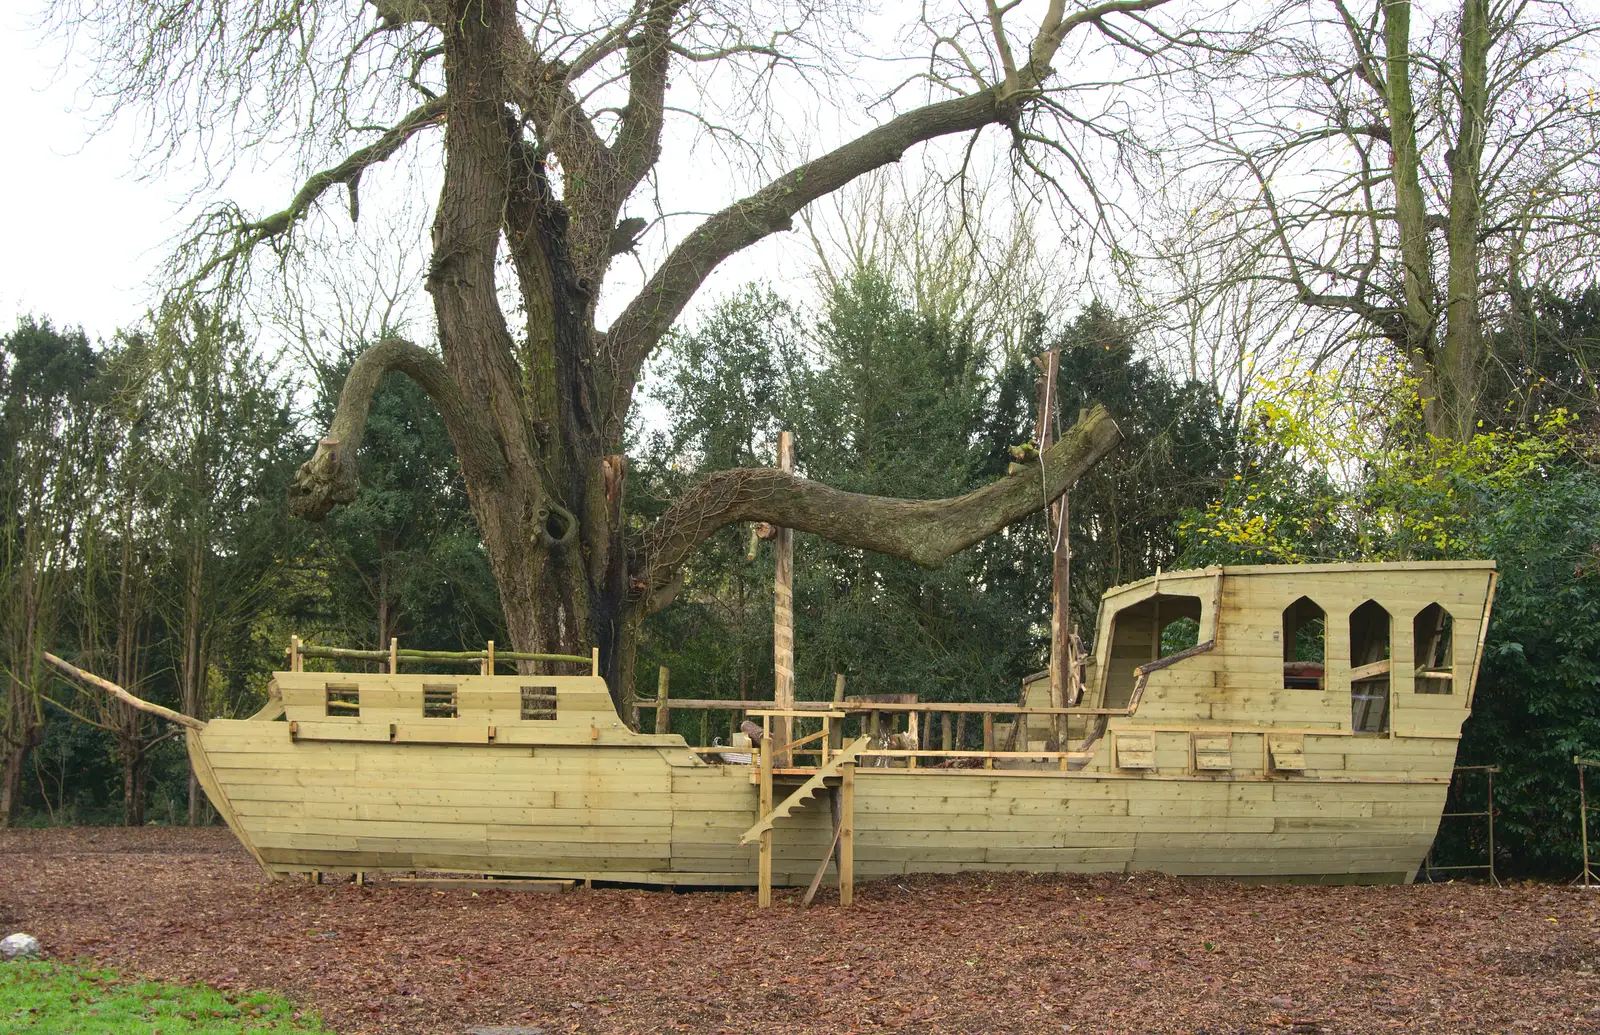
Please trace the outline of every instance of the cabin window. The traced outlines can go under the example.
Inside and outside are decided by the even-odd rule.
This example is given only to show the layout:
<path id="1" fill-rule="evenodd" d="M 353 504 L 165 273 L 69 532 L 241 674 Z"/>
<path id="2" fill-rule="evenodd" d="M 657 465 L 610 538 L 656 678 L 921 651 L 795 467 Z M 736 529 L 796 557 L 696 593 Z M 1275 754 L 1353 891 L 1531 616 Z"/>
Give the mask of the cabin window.
<path id="1" fill-rule="evenodd" d="M 327 683 L 325 687 L 325 714 L 329 717 L 359 717 L 359 687 L 355 684 Z"/>
<path id="2" fill-rule="evenodd" d="M 557 716 L 557 692 L 554 686 L 522 686 L 520 717 L 524 720 L 535 720 L 554 721 Z"/>
<path id="3" fill-rule="evenodd" d="M 1181 617 L 1167 624 L 1162 630 L 1160 656 L 1166 657 L 1195 647 L 1199 641 L 1198 637 L 1199 625 L 1195 618 Z"/>
<path id="4" fill-rule="evenodd" d="M 1113 616 L 1106 684 L 1101 706 L 1109 708 L 1126 708 L 1131 699 L 1136 668 L 1193 646 L 1197 637 L 1202 606 L 1200 597 L 1158 594 L 1123 608 Z"/>
<path id="5" fill-rule="evenodd" d="M 423 684 L 423 714 L 425 718 L 458 718 L 457 687 L 451 684 Z"/>
<path id="6" fill-rule="evenodd" d="M 1326 615 L 1324 610 L 1309 597 L 1301 596 L 1283 611 L 1282 637 L 1283 657 L 1283 686 L 1287 689 L 1325 689 L 1325 641 Z"/>
<path id="7" fill-rule="evenodd" d="M 1454 691 L 1453 646 L 1452 638 L 1453 618 L 1439 603 L 1433 603 L 1418 613 L 1414 621 L 1413 635 L 1414 651 L 1414 688 L 1416 693 L 1449 694 Z"/>
<path id="8" fill-rule="evenodd" d="M 1350 666 L 1352 717 L 1352 729 L 1359 733 L 1388 733 L 1391 677 L 1391 615 L 1375 601 L 1369 600 L 1353 611 L 1350 617 Z"/>

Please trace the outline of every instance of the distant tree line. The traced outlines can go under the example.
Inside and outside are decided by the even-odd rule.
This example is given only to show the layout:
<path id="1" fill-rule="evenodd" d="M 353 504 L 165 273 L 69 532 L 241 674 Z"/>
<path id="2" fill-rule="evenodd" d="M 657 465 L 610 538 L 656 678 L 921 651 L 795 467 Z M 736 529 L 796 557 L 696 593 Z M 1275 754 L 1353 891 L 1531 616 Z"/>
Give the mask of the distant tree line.
<path id="1" fill-rule="evenodd" d="M 290 520 L 283 493 L 308 445 L 297 389 L 246 348 L 239 327 L 202 310 L 164 313 L 145 330 L 96 345 L 81 332 L 26 318 L 0 341 L 0 668 L 5 684 L 0 703 L 0 825 L 20 821 L 205 821 L 207 814 L 179 741 L 149 716 L 62 681 L 41 659 L 53 650 L 149 699 L 200 717 L 247 714 L 257 708 L 292 632 L 319 642 L 379 646 L 395 635 L 420 648 L 504 637 L 494 589 L 441 421 L 415 385 L 397 376 L 374 397 L 373 435 L 362 453 L 365 483 L 358 501 L 322 527 Z M 310 416 L 327 415 L 350 360 L 311 373 Z"/>

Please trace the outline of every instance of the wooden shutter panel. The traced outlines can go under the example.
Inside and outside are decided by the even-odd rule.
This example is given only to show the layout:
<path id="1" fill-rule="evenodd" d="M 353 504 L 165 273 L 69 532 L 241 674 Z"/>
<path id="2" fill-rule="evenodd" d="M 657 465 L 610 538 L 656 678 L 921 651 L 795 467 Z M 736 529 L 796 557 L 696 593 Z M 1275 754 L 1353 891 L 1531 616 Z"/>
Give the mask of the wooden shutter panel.
<path id="1" fill-rule="evenodd" d="M 1141 732 L 1116 734 L 1115 741 L 1116 763 L 1120 769 L 1155 769 L 1155 752 L 1154 733 Z"/>
<path id="2" fill-rule="evenodd" d="M 1231 733 L 1209 734 L 1196 733 L 1192 735 L 1194 766 L 1195 770 L 1229 770 L 1233 769 L 1231 737 Z"/>
<path id="3" fill-rule="evenodd" d="M 1304 735 L 1268 735 L 1268 743 L 1271 768 L 1278 771 L 1301 771 L 1305 769 L 1304 746 Z"/>

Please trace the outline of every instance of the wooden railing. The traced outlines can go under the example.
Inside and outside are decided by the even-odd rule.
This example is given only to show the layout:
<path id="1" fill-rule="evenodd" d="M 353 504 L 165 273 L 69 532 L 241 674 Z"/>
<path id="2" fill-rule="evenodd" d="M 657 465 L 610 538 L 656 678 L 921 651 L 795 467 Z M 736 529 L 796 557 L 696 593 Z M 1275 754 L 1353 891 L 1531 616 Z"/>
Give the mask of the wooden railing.
<path id="1" fill-rule="evenodd" d="M 391 638 L 389 650 L 374 650 L 317 646 L 304 643 L 299 636 L 292 636 L 287 653 L 291 671 L 303 671 L 303 659 L 310 658 L 388 663 L 390 673 L 398 672 L 400 663 L 453 664 L 469 664 L 477 666 L 481 674 L 493 675 L 497 663 L 536 662 L 557 662 L 589 665 L 594 676 L 599 676 L 599 648 L 593 648 L 589 656 L 547 653 L 496 651 L 494 641 L 488 641 L 486 649 L 481 651 L 456 651 L 405 649 L 398 647 L 398 638 Z"/>

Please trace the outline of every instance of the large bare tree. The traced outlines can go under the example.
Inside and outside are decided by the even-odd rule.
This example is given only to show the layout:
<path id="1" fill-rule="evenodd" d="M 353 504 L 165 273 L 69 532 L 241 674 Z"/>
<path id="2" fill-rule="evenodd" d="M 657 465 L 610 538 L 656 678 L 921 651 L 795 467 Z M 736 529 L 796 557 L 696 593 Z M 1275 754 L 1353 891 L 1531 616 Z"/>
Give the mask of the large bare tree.
<path id="1" fill-rule="evenodd" d="M 790 226 L 799 210 L 926 142 L 998 128 L 1019 172 L 1075 197 L 1078 211 L 1103 220 L 1106 199 L 1093 196 L 1092 150 L 1121 148 L 1122 112 L 1105 84 L 1121 55 L 1149 67 L 1189 41 L 1152 20 L 1164 0 L 1010 2 L 941 11 L 924 5 L 912 30 L 928 43 L 914 74 L 866 113 L 839 108 L 840 120 L 868 126 L 852 138 L 791 166 L 681 233 L 661 228 L 657 261 L 603 329 L 596 315 L 616 258 L 637 248 L 647 221 L 625 210 L 647 203 L 664 150 L 696 122 L 716 141 L 763 140 L 794 114 L 763 105 L 767 86 L 828 99 L 840 29 L 862 14 L 847 5 L 729 0 L 640 0 L 596 5 L 506 0 L 351 0 L 308 5 L 298 0 L 82 0 L 59 17 L 91 42 L 111 109 L 145 113 L 154 149 L 169 157 L 197 149 L 220 167 L 251 146 L 333 151 L 281 211 L 255 219 L 228 205 L 209 211 L 182 255 L 195 283 L 227 279 L 260 245 L 282 245 L 341 186 L 354 218 L 364 177 L 442 130 L 440 185 L 426 280 L 436 319 L 440 353 L 392 337 L 369 348 L 351 370 L 331 428 L 290 489 L 294 510 L 313 520 L 355 497 L 357 453 L 372 392 L 389 371 L 409 374 L 437 403 L 458 454 L 517 649 L 576 652 L 598 643 L 615 693 L 630 694 L 634 633 L 642 617 L 672 598 L 683 559 L 714 530 L 731 522 L 764 521 L 931 565 L 1047 504 L 1116 443 L 1116 426 L 1103 410 L 1092 411 L 1030 470 L 958 499 L 914 502 L 859 496 L 770 469 L 723 471 L 692 490 L 647 528 L 628 518 L 622 438 L 642 365 L 709 274 L 732 255 Z M 718 116 L 748 98 L 752 116 L 736 134 Z M 1056 69 L 1063 61 L 1088 68 L 1081 89 Z M 782 152 L 768 149 L 751 167 L 778 166 Z"/>
<path id="2" fill-rule="evenodd" d="M 1579 5 L 1541 0 L 1460 0 L 1424 5 L 1402 0 L 1290 0 L 1257 9 L 1264 15 L 1240 38 L 1228 60 L 1212 64 L 1187 102 L 1180 133 L 1191 161 L 1182 227 L 1166 245 L 1205 273 L 1188 283 L 1190 300 L 1227 305 L 1241 287 L 1251 292 L 1256 322 L 1277 322 L 1259 288 L 1273 285 L 1282 304 L 1323 316 L 1324 341 L 1374 340 L 1387 343 L 1419 383 L 1428 431 L 1450 441 L 1472 437 L 1493 323 L 1526 304 L 1534 288 L 1572 289 L 1600 272 L 1600 112 L 1595 99 L 1600 73 L 1595 51 L 1600 23 Z"/>

